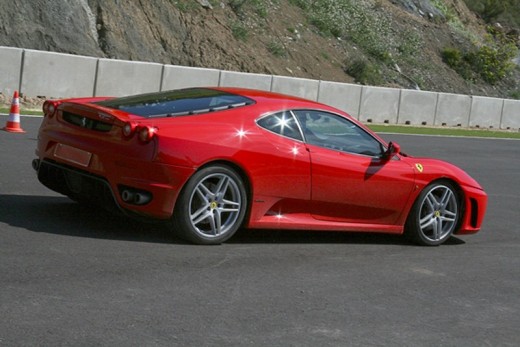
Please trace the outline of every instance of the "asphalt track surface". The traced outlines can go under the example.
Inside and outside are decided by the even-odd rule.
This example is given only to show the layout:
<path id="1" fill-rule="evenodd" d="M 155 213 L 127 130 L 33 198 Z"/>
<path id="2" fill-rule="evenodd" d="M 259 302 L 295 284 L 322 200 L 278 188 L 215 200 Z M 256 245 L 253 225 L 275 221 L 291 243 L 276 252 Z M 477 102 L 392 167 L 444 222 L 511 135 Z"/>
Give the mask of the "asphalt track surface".
<path id="1" fill-rule="evenodd" d="M 0 346 L 90 346 L 94 345 L 133 346 L 520 346 L 520 141 L 483 139 L 384 135 L 400 144 L 404 151 L 417 156 L 435 156 L 454 163 L 466 170 L 484 186 L 489 195 L 489 207 L 482 231 L 475 235 L 453 238 L 445 245 L 433 248 L 418 247 L 404 242 L 400 237 L 372 234 L 289 231 L 241 231 L 229 242 L 220 246 L 194 246 L 178 240 L 163 227 L 140 223 L 83 207 L 46 189 L 37 180 L 31 166 L 40 118 L 21 117 L 25 134 L 0 133 Z M 5 124 L 7 116 L 0 116 L 1 126 Z"/>

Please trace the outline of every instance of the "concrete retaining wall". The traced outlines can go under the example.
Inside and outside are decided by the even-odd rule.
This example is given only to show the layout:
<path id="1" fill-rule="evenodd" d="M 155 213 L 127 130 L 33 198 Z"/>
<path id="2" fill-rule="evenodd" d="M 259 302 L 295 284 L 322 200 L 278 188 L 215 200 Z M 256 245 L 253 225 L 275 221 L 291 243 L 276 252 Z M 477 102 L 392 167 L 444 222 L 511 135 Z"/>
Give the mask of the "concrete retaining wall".
<path id="1" fill-rule="evenodd" d="M 398 124 L 413 125 L 432 125 L 436 114 L 438 97 L 438 93 L 430 92 L 425 92 L 414 90 L 402 90 L 399 108 L 399 112 L 397 122 Z"/>
<path id="2" fill-rule="evenodd" d="M 164 65 L 163 78 L 161 86 L 161 90 L 167 90 L 192 87 L 209 86 L 214 86 L 218 85 L 220 77 L 220 71 L 215 69 L 196 68 L 168 65 Z"/>
<path id="3" fill-rule="evenodd" d="M 284 76 L 273 76 L 272 82 L 271 91 L 275 92 L 299 97 L 315 101 L 317 101 L 318 96 L 319 82 L 320 81 L 307 79 L 286 77 Z"/>
<path id="4" fill-rule="evenodd" d="M 288 94 L 324 103 L 345 111 L 363 122 L 395 124 L 450 126 L 510 129 L 520 130 L 520 101 L 514 100 L 421 91 L 364 86 L 334 82 L 258 74 L 252 74 L 220 70 L 98 58 L 31 50 L 0 46 L 0 92 L 10 96 L 16 89 L 28 96 L 43 96 L 55 98 L 90 96 L 119 96 L 189 87 L 208 86 L 218 86 L 251 88 Z"/>
<path id="5" fill-rule="evenodd" d="M 468 127 L 471 108 L 472 96 L 452 94 L 439 93 L 436 116 L 434 121 L 434 125 L 441 126 L 451 126 Z"/>
<path id="6" fill-rule="evenodd" d="M 502 115 L 501 125 L 501 129 L 520 129 L 520 100 L 504 100 L 504 105 Z"/>
<path id="7" fill-rule="evenodd" d="M 85 95 L 89 96 L 93 95 L 96 76 L 96 66 L 99 59 L 96 58 L 31 50 L 24 50 L 24 54 L 21 81 L 20 92 L 30 96 L 35 96 L 64 97 Z"/>
<path id="8" fill-rule="evenodd" d="M 138 62 L 106 59 L 99 59 L 98 63 L 97 78 L 94 96 L 104 96 L 108 95 L 115 96 L 123 96 L 142 93 L 155 92 L 159 90 L 161 86 L 161 82 L 163 66 L 162 64 Z"/>
<path id="9" fill-rule="evenodd" d="M 22 64 L 23 51 L 22 49 L 6 47 L 0 47 L 0 92 L 7 95 L 11 96 L 15 91 L 20 89 L 21 70 Z"/>
<path id="10" fill-rule="evenodd" d="M 324 81 L 320 81 L 319 88 L 318 102 L 326 104 L 337 108 L 348 113 L 355 118 L 359 118 L 359 110 L 360 106 L 362 89 L 363 87 L 359 85 Z"/>
<path id="11" fill-rule="evenodd" d="M 223 87 L 229 87 L 246 88 L 270 91 L 272 83 L 273 76 L 269 75 L 245 73 L 228 71 L 221 71 L 219 85 Z"/>
<path id="12" fill-rule="evenodd" d="M 396 124 L 399 110 L 400 91 L 399 89 L 375 87 L 363 87 L 361 99 L 359 120 L 369 123 L 379 123 Z"/>
<path id="13" fill-rule="evenodd" d="M 500 128 L 501 118 L 503 109 L 504 101 L 503 99 L 483 97 L 473 96 L 472 100 L 471 109 L 471 113 L 469 119 L 469 127 L 490 128 Z"/>

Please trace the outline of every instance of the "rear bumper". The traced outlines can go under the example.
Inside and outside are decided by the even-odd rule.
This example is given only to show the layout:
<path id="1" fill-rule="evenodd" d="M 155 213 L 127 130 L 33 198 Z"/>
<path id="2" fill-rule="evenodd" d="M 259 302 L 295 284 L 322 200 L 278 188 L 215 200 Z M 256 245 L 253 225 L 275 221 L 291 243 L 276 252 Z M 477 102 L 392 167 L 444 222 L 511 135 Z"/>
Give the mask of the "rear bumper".
<path id="1" fill-rule="evenodd" d="M 117 160 L 109 161 L 103 165 L 104 173 L 92 172 L 87 168 L 79 168 L 69 163 L 50 158 L 44 158 L 36 161 L 33 165 L 37 171 L 39 181 L 50 189 L 67 196 L 77 201 L 82 201 L 102 207 L 111 212 L 122 212 L 129 215 L 137 215 L 155 219 L 167 219 L 171 217 L 177 197 L 183 185 L 193 172 L 193 168 L 180 168 L 158 163 L 132 161 L 132 165 L 120 166 Z M 141 191 L 149 194 L 151 200 L 144 204 L 136 204 L 134 200 L 130 201 L 122 199 L 124 190 L 129 188 L 135 191 Z"/>
<path id="2" fill-rule="evenodd" d="M 70 197 L 74 200 L 83 201 L 87 201 L 97 206 L 100 206 L 111 212 L 123 212 L 118 203 L 108 182 L 105 178 L 88 173 L 70 166 L 47 160 L 42 161 L 35 159 L 33 162 L 33 167 L 37 172 L 38 178 L 40 182 L 50 189 L 59 193 Z"/>

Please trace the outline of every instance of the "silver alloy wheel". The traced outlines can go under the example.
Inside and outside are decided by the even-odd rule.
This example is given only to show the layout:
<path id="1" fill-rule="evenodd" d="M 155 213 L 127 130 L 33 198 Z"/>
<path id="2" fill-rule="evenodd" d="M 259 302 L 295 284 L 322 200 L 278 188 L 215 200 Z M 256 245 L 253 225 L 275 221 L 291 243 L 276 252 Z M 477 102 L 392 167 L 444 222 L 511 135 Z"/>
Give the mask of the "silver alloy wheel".
<path id="1" fill-rule="evenodd" d="M 202 236 L 206 238 L 216 238 L 221 236 L 233 229 L 236 223 L 239 218 L 242 207 L 242 200 L 239 187 L 236 181 L 230 176 L 224 173 L 215 173 L 204 177 L 200 181 L 193 190 L 189 200 L 189 219 L 194 230 Z"/>
<path id="2" fill-rule="evenodd" d="M 426 239 L 433 242 L 438 242 L 449 236 L 455 229 L 458 218 L 458 205 L 456 195 L 450 187 L 443 185 L 435 185 L 425 195 L 420 204 L 419 217 L 419 227 L 421 232 Z"/>

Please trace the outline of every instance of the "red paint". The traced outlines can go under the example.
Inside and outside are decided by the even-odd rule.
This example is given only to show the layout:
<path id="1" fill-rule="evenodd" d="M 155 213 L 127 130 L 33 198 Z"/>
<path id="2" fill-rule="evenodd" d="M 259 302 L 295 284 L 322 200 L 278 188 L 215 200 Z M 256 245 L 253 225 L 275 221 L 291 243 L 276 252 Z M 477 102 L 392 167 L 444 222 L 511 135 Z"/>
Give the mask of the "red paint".
<path id="1" fill-rule="evenodd" d="M 253 100 L 255 104 L 231 109 L 188 116 L 147 118 L 92 104 L 108 98 L 88 98 L 54 101 L 57 111 L 45 117 L 40 129 L 37 153 L 40 160 L 49 160 L 82 170 L 107 180 L 117 203 L 124 210 L 159 219 L 170 218 L 180 191 L 191 175 L 201 167 L 216 162 L 225 162 L 239 170 L 247 181 L 250 194 L 248 218 L 245 223 L 248 228 L 273 228 L 402 233 L 409 212 L 421 189 L 437 179 L 447 179 L 455 182 L 463 196 L 464 212 L 459 233 L 473 233 L 480 229 L 487 203 L 487 196 L 478 183 L 462 170 L 450 164 L 434 159 L 406 157 L 398 153 L 391 158 L 378 158 L 325 148 L 275 134 L 258 126 L 255 121 L 262 116 L 284 110 L 301 109 L 317 109 L 344 117 L 368 132 L 386 148 L 388 144 L 343 112 L 328 106 L 297 98 L 260 91 L 229 88 L 214 88 L 245 96 Z M 121 185 L 152 192 L 153 202 L 140 206 L 124 203 L 117 191 Z M 74 125 L 64 121 L 65 112 L 89 118 L 81 121 L 93 126 L 101 122 L 112 126 L 107 132 L 86 129 L 79 123 Z M 144 141 L 139 139 L 139 129 L 150 129 L 150 135 L 143 134 Z M 125 136 L 122 131 L 125 124 L 131 124 L 131 132 Z M 421 164 L 424 170 L 419 173 L 416 164 Z"/>

